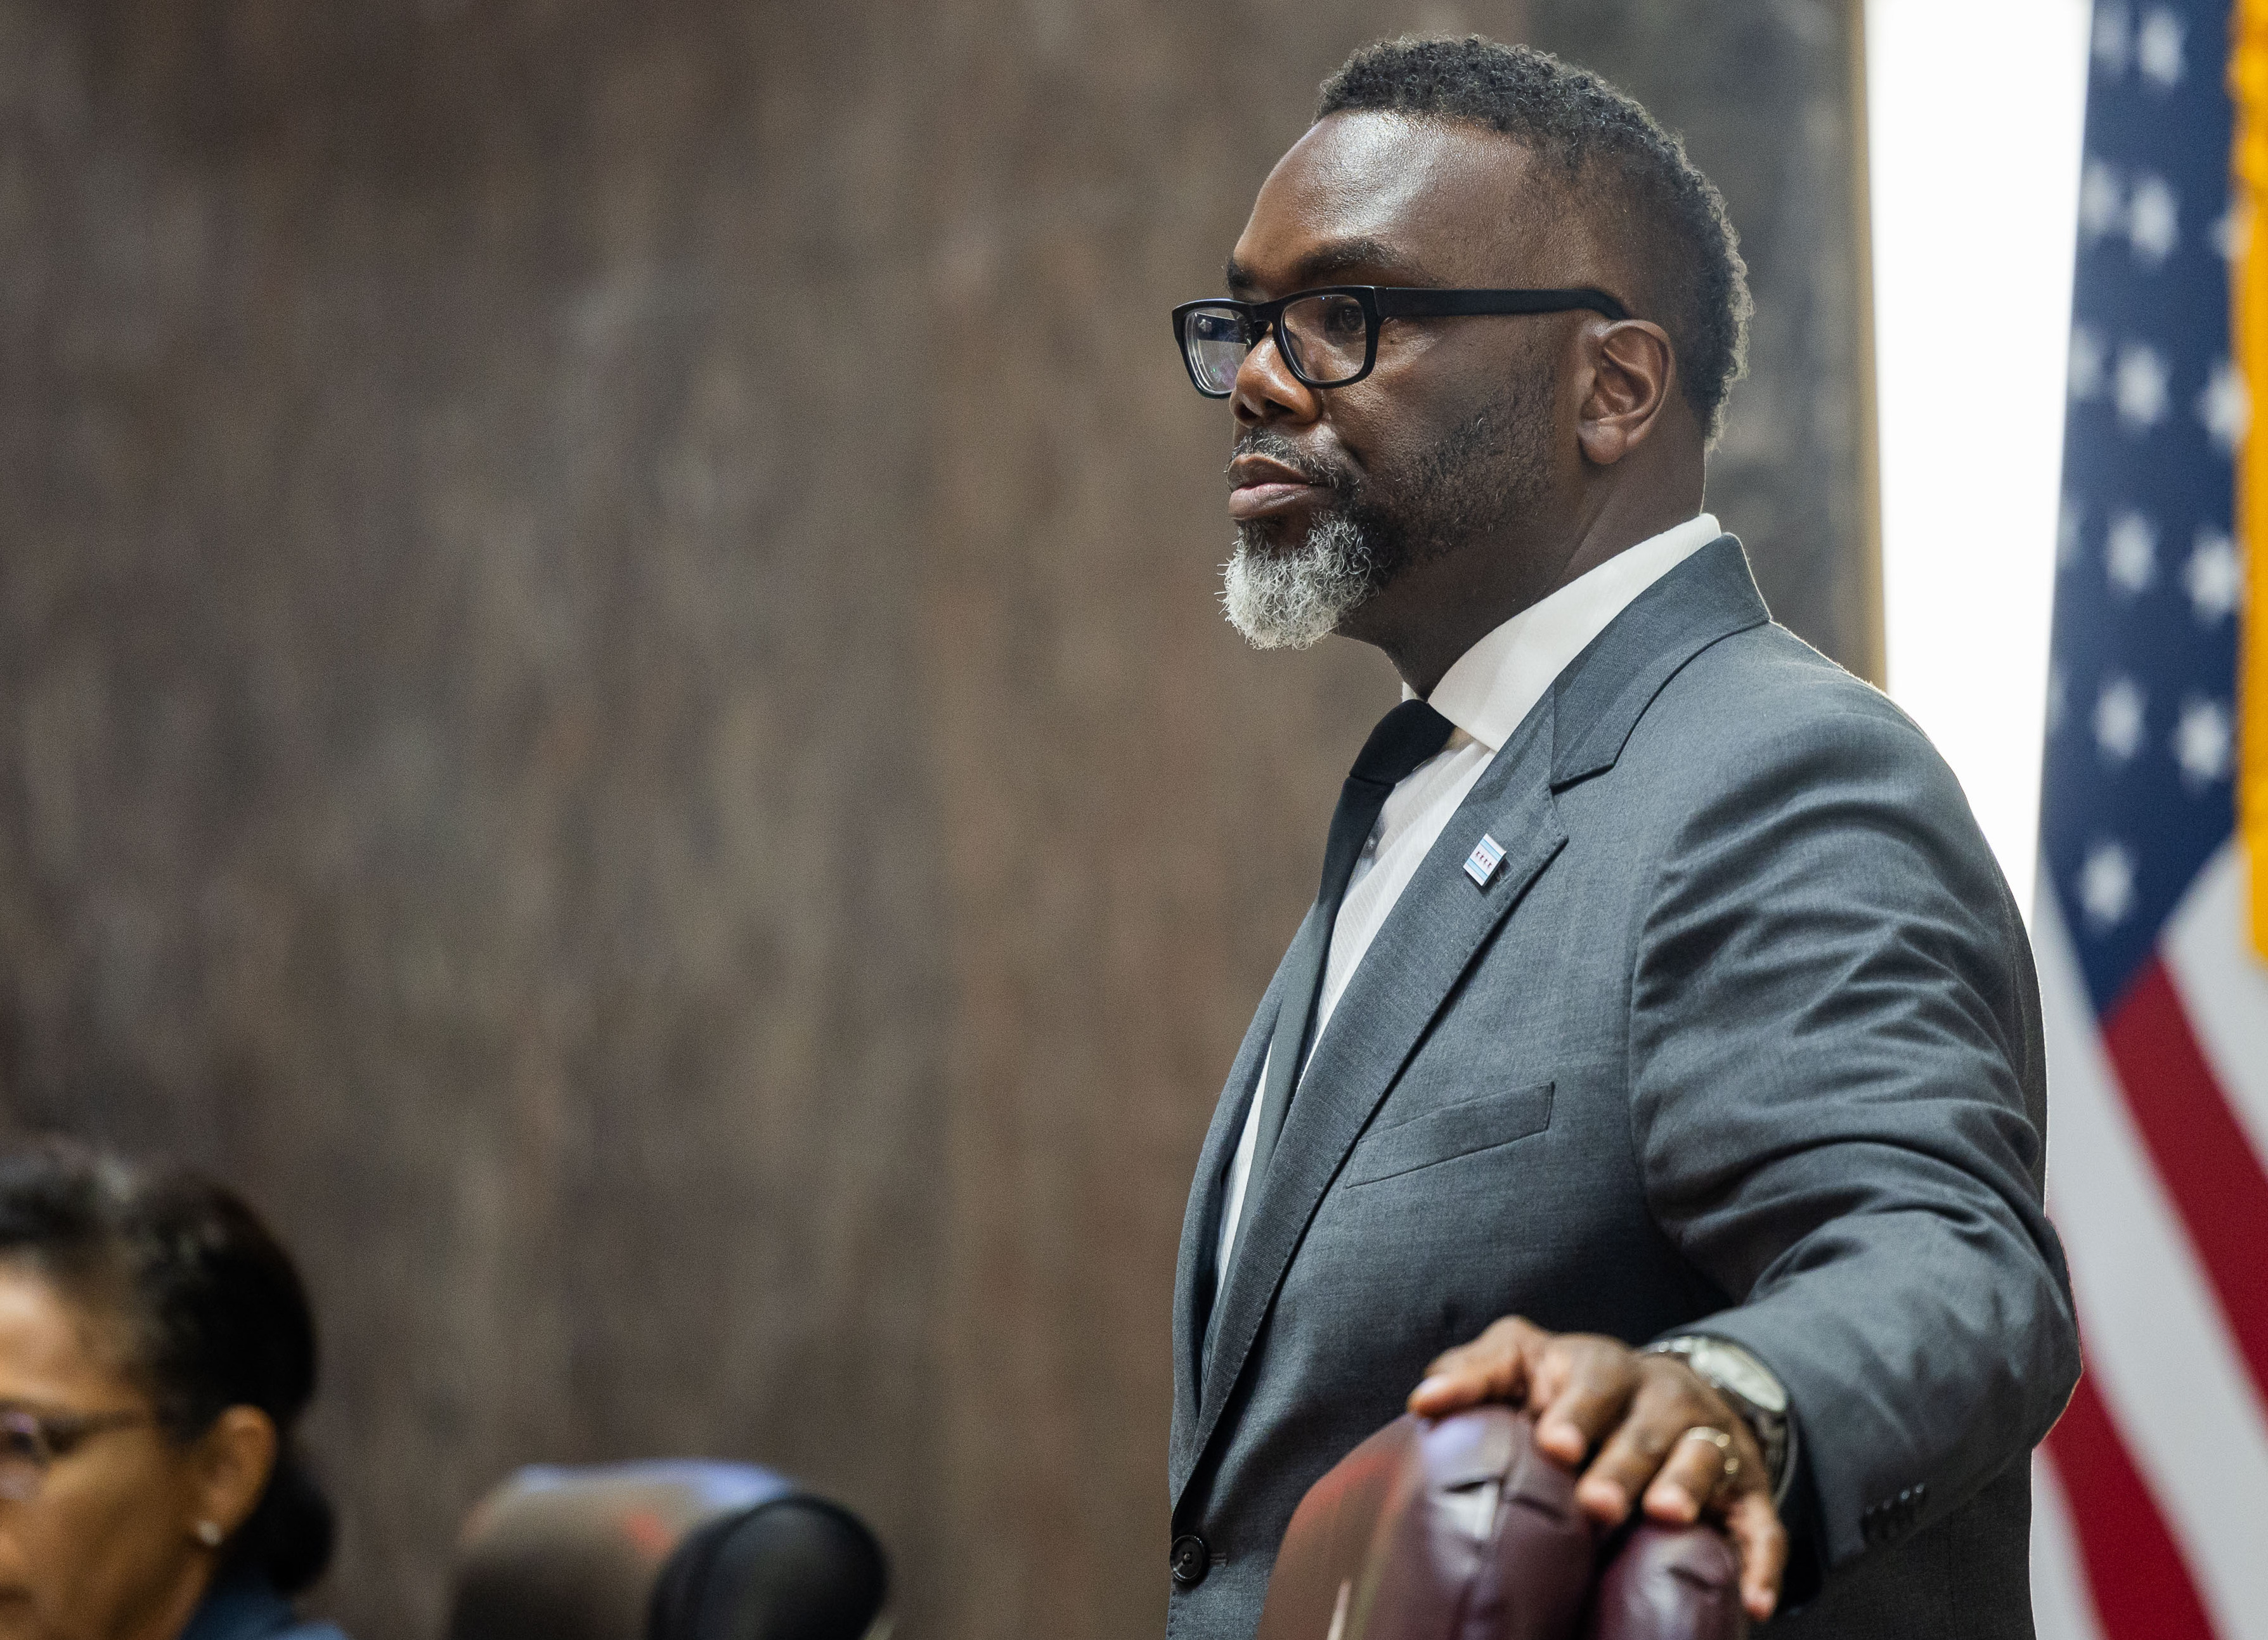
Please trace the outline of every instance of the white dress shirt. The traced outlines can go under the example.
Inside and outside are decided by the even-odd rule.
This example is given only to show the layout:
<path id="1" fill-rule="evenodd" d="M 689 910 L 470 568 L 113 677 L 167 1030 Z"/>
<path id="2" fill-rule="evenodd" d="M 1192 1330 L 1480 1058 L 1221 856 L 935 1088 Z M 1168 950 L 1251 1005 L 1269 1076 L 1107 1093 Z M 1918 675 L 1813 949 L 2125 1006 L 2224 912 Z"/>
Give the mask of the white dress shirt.
<path id="1" fill-rule="evenodd" d="M 1428 699 L 1454 728 L 1443 750 L 1395 786 L 1356 864 L 1333 927 L 1312 1041 L 1319 1041 L 1333 1011 L 1380 929 L 1447 822 L 1507 739 L 1570 662 L 1645 590 L 1721 532 L 1715 517 L 1704 513 L 1621 552 L 1490 631 L 1448 668 Z M 1217 1251 L 1219 1286 L 1225 1288 L 1258 1131 L 1261 1101 L 1256 1092 L 1231 1167 Z M 1265 1062 L 1256 1087 L 1266 1085 Z"/>

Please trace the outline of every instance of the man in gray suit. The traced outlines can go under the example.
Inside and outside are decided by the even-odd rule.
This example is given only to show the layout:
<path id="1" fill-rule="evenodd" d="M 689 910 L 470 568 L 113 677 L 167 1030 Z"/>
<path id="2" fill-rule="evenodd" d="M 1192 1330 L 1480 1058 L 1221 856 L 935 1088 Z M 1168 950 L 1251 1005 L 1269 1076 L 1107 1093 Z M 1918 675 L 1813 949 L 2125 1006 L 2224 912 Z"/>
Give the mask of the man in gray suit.
<path id="1" fill-rule="evenodd" d="M 1334 631 L 1381 647 L 1407 686 L 1357 761 L 1331 823 L 1321 890 L 1237 1055 L 1198 1163 L 1175 1283 L 1170 1635 L 1248 1636 L 1291 1511 L 1318 1475 L 1403 1406 L 1434 1415 L 1489 1398 L 1527 1406 L 1598 1519 L 1720 1518 L 1741 1549 L 1748 1608 L 1792 1634 L 2029 1636 L 2029 1453 L 2062 1409 L 2079 1368 L 2067 1277 L 2041 1201 L 2045 1089 L 2036 987 L 2019 915 L 1948 769 L 1896 709 L 1770 621 L 1738 543 L 1702 511 L 1705 452 L 1739 364 L 1748 298 L 1722 201 L 1643 109 L 1594 77 L 1540 54 L 1473 40 L 1373 46 L 1327 84 L 1319 119 L 1267 179 L 1228 268 L 1231 298 L 1176 311 L 1191 380 L 1234 415 L 1229 615 L 1258 645 L 1304 645 Z"/>

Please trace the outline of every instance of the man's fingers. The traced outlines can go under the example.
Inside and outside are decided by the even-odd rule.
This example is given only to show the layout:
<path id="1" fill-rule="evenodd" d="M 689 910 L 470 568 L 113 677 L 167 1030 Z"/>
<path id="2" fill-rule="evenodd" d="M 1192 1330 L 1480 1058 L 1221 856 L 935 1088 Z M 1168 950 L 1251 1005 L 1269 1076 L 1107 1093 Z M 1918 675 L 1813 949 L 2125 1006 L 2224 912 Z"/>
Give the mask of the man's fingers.
<path id="1" fill-rule="evenodd" d="M 1618 1346 L 1608 1349 L 1583 1349 L 1583 1341 L 1564 1338 L 1555 1341 L 1550 1354 L 1567 1353 L 1567 1367 L 1564 1385 L 1557 1388 L 1537 1415 L 1535 1442 L 1547 1454 L 1571 1467 L 1581 1464 L 1595 1445 L 1617 1425 L 1639 1382 L 1628 1352 Z M 1551 1378 L 1548 1366 L 1537 1372 L 1539 1380 Z M 1552 1385 L 1539 1381 L 1537 1400 Z"/>
<path id="2" fill-rule="evenodd" d="M 1532 1372 L 1531 1352 L 1547 1335 L 1521 1317 L 1508 1317 L 1497 1321 L 1470 1342 L 1446 1351 L 1429 1365 L 1427 1375 L 1408 1397 L 1408 1410 L 1424 1416 L 1441 1416 L 1483 1402 L 1523 1403 Z"/>
<path id="3" fill-rule="evenodd" d="M 1777 1604 L 1788 1555 L 1788 1537 L 1768 1497 L 1760 1489 L 1746 1490 L 1730 1503 L 1725 1523 L 1742 1559 L 1742 1600 L 1751 1619 L 1760 1623 L 1770 1618 Z"/>
<path id="4" fill-rule="evenodd" d="M 1696 1520 L 1725 1485 L 1737 1479 L 1744 1468 L 1730 1431 L 1709 1426 L 1689 1427 L 1675 1438 L 1659 1471 L 1646 1486 L 1644 1505 L 1650 1519 L 1673 1525 L 1688 1525 Z"/>
<path id="5" fill-rule="evenodd" d="M 1607 1525 L 1618 1525 L 1642 1494 L 1658 1519 L 1673 1519 L 1654 1508 L 1649 1488 L 1660 1474 L 1683 1478 L 1685 1487 L 1701 1486 L 1683 1519 L 1691 1519 L 1706 1502 L 1718 1472 L 1703 1459 L 1680 1451 L 1681 1438 L 1696 1423 L 1706 1422 L 1675 1380 L 1640 1372 L 1625 1408 L 1615 1409 L 1620 1421 L 1580 1480 L 1575 1497 L 1587 1513 Z"/>

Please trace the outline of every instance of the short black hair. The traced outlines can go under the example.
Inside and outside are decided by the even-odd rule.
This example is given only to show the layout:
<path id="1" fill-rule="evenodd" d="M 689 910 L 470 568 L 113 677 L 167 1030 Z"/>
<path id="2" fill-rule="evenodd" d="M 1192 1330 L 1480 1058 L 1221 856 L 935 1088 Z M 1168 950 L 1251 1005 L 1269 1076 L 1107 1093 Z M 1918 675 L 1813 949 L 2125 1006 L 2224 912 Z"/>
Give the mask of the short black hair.
<path id="1" fill-rule="evenodd" d="M 96 1322 L 115 1326 L 129 1372 L 145 1386 L 161 1425 L 177 1440 L 194 1440 L 232 1406 L 250 1405 L 267 1414 L 278 1431 L 279 1454 L 260 1503 L 227 1546 L 225 1564 L 254 1568 L 286 1595 L 311 1585 L 328 1565 L 335 1536 L 332 1508 L 297 1453 L 292 1435 L 316 1384 L 317 1342 L 312 1310 L 292 1260 L 247 1203 L 220 1184 L 184 1168 L 138 1166 L 118 1156 L 69 1140 L 48 1138 L 0 1153 L 0 1261 L 30 1269 Z"/>
<path id="2" fill-rule="evenodd" d="M 1683 387 L 1712 443 L 1719 430 L 1727 392 L 1746 369 L 1747 327 L 1752 307 L 1736 234 L 1719 191 L 1687 157 L 1681 137 L 1663 128 L 1640 104 L 1595 74 L 1528 46 L 1507 46 L 1474 34 L 1462 38 L 1401 38 L 1362 47 L 1323 84 L 1315 119 L 1349 111 L 1380 111 L 1478 123 L 1498 130 L 1560 169 L 1566 182 L 1593 185 L 1584 196 L 1595 204 L 1612 203 L 1631 232 L 1625 241 L 1647 286 L 1631 305 L 1663 326 L 1676 352 Z"/>

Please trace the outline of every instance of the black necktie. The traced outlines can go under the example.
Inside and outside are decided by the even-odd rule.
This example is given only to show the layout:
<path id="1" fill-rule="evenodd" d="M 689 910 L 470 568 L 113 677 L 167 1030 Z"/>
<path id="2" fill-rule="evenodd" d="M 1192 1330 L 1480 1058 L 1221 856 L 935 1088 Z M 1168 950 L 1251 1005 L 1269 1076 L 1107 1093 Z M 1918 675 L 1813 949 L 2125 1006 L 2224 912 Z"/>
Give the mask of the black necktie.
<path id="1" fill-rule="evenodd" d="M 1238 1244 L 1268 1168 L 1307 1052 L 1335 923 L 1354 867 L 1389 794 L 1401 781 L 1441 750 L 1454 730 L 1450 722 L 1422 700 L 1410 700 L 1388 711 L 1373 731 L 1346 778 L 1332 819 L 1317 899 L 1287 960 L 1289 968 L 1272 1033 L 1255 1148 L 1246 1187 Z M 1217 1272 L 1216 1295 L 1226 1283 L 1226 1267 Z"/>

